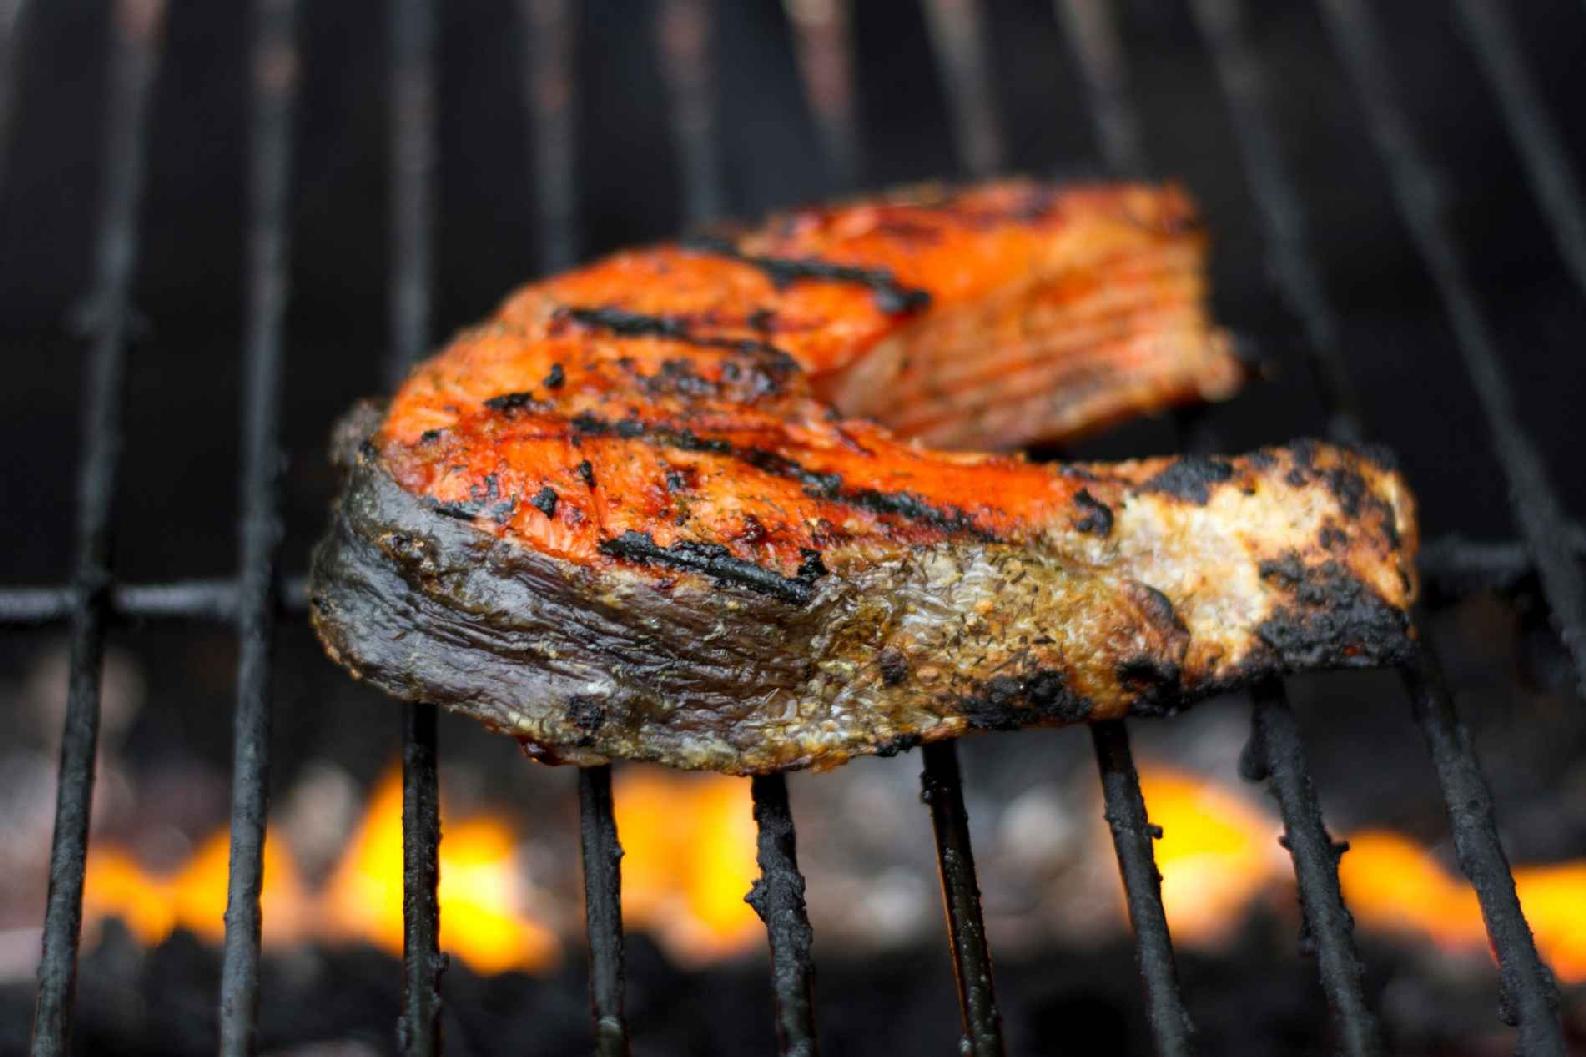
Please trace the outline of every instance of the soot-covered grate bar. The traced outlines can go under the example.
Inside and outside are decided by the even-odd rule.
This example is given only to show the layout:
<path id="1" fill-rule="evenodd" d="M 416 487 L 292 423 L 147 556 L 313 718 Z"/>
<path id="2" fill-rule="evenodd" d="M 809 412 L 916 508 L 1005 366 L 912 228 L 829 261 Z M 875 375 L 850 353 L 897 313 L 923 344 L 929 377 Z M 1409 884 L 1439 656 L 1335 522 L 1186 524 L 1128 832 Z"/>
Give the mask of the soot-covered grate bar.
<path id="1" fill-rule="evenodd" d="M 236 579 L 115 587 L 108 567 L 150 86 L 161 51 L 163 4 L 120 0 L 115 11 L 84 421 L 74 582 L 68 587 L 0 589 L 0 624 L 71 623 L 71 673 L 33 1042 L 34 1055 L 67 1053 L 105 626 L 113 616 L 133 615 L 236 622 L 239 638 L 231 867 L 220 1018 L 222 1053 L 251 1053 L 257 1004 L 260 860 L 266 804 L 270 641 L 276 608 L 302 611 L 302 582 L 277 576 L 280 357 L 296 63 L 295 0 L 255 0 L 249 275 L 240 571 Z M 1538 570 L 1560 635 L 1583 676 L 1583 595 L 1574 530 L 1516 416 L 1492 338 L 1427 182 L 1425 159 L 1397 105 L 1375 25 L 1359 0 L 1319 0 L 1387 165 L 1398 205 L 1439 290 L 1510 481 L 1529 566 Z M 1261 57 L 1245 41 L 1237 0 L 1190 0 L 1227 98 L 1232 125 L 1282 289 L 1306 328 L 1313 369 L 1337 438 L 1364 436 L 1339 349 L 1339 327 L 1305 234 L 1305 214 L 1267 109 Z M 1527 1055 L 1563 1054 L 1553 986 L 1521 914 L 1482 775 L 1430 653 L 1424 650 L 1402 674 L 1450 811 L 1461 866 L 1477 891 L 1502 974 L 1505 1010 Z M 389 30 L 393 256 L 388 381 L 394 384 L 428 345 L 436 131 L 434 0 L 391 0 Z M 1310 937 L 1344 1052 L 1365 1055 L 1381 1051 L 1338 883 L 1338 854 L 1320 815 L 1293 716 L 1277 684 L 1255 695 L 1247 774 L 1268 781 L 1280 805 Z M 441 968 L 436 889 L 439 837 L 435 709 L 420 705 L 403 710 L 405 983 L 399 1042 L 404 1054 L 438 1054 Z M 1194 1036 L 1179 988 L 1151 845 L 1154 835 L 1121 722 L 1092 729 L 1104 800 L 1135 931 L 1150 1023 L 1161 1054 L 1190 1054 Z M 762 875 L 752 896 L 770 936 L 778 1037 L 784 1054 L 817 1053 L 811 941 L 784 778 L 753 779 Z M 924 749 L 923 790 L 934 822 L 951 945 L 965 1023 L 964 1051 L 982 1057 L 1003 1051 L 956 752 L 941 744 Z M 572 20 L 564 0 L 520 0 L 520 17 L 536 66 L 523 81 L 534 123 L 546 265 L 566 265 L 577 248 L 571 154 Z M 1580 196 L 1500 11 L 1484 0 L 1462 0 L 1460 6 L 1567 260 L 1579 271 Z M 626 1054 L 619 860 L 608 767 L 579 773 L 596 1053 Z M 712 110 L 709 0 L 658 0 L 658 31 L 683 157 L 689 218 L 708 220 L 723 200 Z M 1098 0 L 1059 0 L 1057 6 L 1088 92 L 1103 157 L 1119 173 L 1146 172 L 1141 124 L 1130 99 L 1126 60 L 1108 5 Z M 1005 152 L 987 100 L 994 99 L 975 6 L 927 1 L 966 172 L 994 170 Z M 856 169 L 844 4 L 791 4 L 795 33 L 817 51 L 803 63 L 837 174 Z M 1449 549 L 1455 565 L 1513 577 L 1520 554 Z"/>
<path id="2" fill-rule="evenodd" d="M 109 591 L 113 510 L 120 459 L 131 290 L 138 242 L 138 212 L 143 184 L 149 102 L 162 39 L 163 3 L 156 2 L 118 5 L 111 42 L 105 124 L 104 159 L 93 282 L 87 306 L 90 338 L 84 400 L 82 460 L 78 480 L 76 540 L 70 621 L 70 671 L 66 714 L 62 734 L 49 879 L 32 1048 L 34 1057 L 64 1056 L 75 984 L 85 863 L 99 722 L 100 685 Z"/>

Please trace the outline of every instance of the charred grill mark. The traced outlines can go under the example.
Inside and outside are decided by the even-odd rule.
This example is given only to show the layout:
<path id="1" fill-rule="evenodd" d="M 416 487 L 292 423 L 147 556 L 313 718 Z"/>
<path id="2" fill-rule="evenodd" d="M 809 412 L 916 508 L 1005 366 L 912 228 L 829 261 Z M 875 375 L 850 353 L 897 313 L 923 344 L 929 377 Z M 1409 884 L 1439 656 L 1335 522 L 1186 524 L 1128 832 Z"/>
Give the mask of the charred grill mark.
<path id="1" fill-rule="evenodd" d="M 846 489 L 841 474 L 813 470 L 784 455 L 759 449 L 740 449 L 733 453 L 747 464 L 770 474 L 800 482 L 806 495 L 863 509 L 873 513 L 896 516 L 956 535 L 965 535 L 987 542 L 994 542 L 997 536 L 977 524 L 972 515 L 955 506 L 935 506 L 912 492 L 885 492 L 874 489 Z"/>
<path id="2" fill-rule="evenodd" d="M 1087 489 L 1080 489 L 1073 497 L 1073 504 L 1083 511 L 1083 515 L 1073 522 L 1073 526 L 1076 531 L 1105 538 L 1111 534 L 1114 523 L 1114 516 L 1110 507 L 1098 500 Z"/>
<path id="3" fill-rule="evenodd" d="M 1129 712 L 1136 715 L 1155 716 L 1170 715 L 1178 711 L 1182 704 L 1180 691 L 1182 672 L 1181 665 L 1162 657 L 1149 654 L 1141 654 L 1124 660 L 1117 665 L 1116 675 L 1121 687 L 1132 695 Z"/>
<path id="4" fill-rule="evenodd" d="M 998 675 L 988 680 L 974 693 L 960 699 L 959 708 L 972 728 L 990 730 L 1004 730 L 1041 722 L 1079 722 L 1087 718 L 1092 710 L 1092 702 L 1070 689 L 1062 672 L 1047 668 L 1039 668 L 1026 675 Z"/>
<path id="5" fill-rule="evenodd" d="M 648 337 L 679 342 L 697 347 L 723 350 L 762 359 L 777 372 L 785 375 L 797 371 L 797 362 L 788 352 L 769 342 L 753 339 L 726 338 L 699 334 L 690 329 L 690 321 L 681 317 L 640 313 L 609 307 L 565 306 L 558 312 L 587 328 L 602 330 L 624 337 Z"/>
<path id="6" fill-rule="evenodd" d="M 1254 631 L 1285 667 L 1300 668 L 1396 663 L 1406 659 L 1411 642 L 1407 614 L 1391 605 L 1341 563 L 1332 559 L 1307 567 L 1299 555 L 1292 553 L 1261 562 L 1257 571 L 1262 580 L 1286 591 L 1291 604 L 1279 606 Z"/>
<path id="7" fill-rule="evenodd" d="M 548 390 L 555 390 L 561 388 L 565 382 L 565 371 L 563 365 L 558 362 L 552 365 L 542 383 Z"/>
<path id="8" fill-rule="evenodd" d="M 1160 590 L 1143 583 L 1136 585 L 1135 594 L 1136 599 L 1155 621 L 1181 635 L 1188 636 L 1188 629 L 1169 598 Z"/>
<path id="9" fill-rule="evenodd" d="M 638 376 L 640 383 L 649 394 L 657 396 L 676 395 L 694 397 L 719 395 L 722 388 L 721 384 L 699 374 L 690 361 L 682 359 L 670 359 L 663 362 L 655 374 Z"/>
<path id="10" fill-rule="evenodd" d="M 841 474 L 813 470 L 786 456 L 761 449 L 736 447 L 728 441 L 698 436 L 691 429 L 650 424 L 635 418 L 612 421 L 584 412 L 570 419 L 576 440 L 577 436 L 610 436 L 639 440 L 680 450 L 730 456 L 764 472 L 800 483 L 806 495 L 925 525 L 948 534 L 995 542 L 996 535 L 979 525 L 971 514 L 956 506 L 936 506 L 913 492 L 846 488 Z"/>
<path id="11" fill-rule="evenodd" d="M 957 507 L 940 507 L 932 505 L 918 495 L 908 492 L 884 492 L 872 489 L 864 489 L 856 491 L 840 491 L 831 499 L 876 513 L 893 515 L 956 535 L 965 535 L 987 542 L 995 542 L 997 538 L 995 534 L 977 525 L 971 515 Z"/>
<path id="12" fill-rule="evenodd" d="M 819 550 L 806 548 L 801 550 L 801 562 L 796 574 L 797 578 L 811 582 L 828 574 L 828 570 L 823 561 Z"/>
<path id="13" fill-rule="evenodd" d="M 595 477 L 592 463 L 588 459 L 584 459 L 577 465 L 576 470 L 577 474 L 587 487 L 594 488 L 595 484 Z"/>
<path id="14" fill-rule="evenodd" d="M 650 534 L 629 529 L 616 537 L 601 541 L 599 548 L 603 554 L 634 563 L 664 566 L 707 575 L 719 585 L 740 587 L 797 605 L 807 604 L 815 595 L 815 581 L 826 572 L 817 555 L 813 563 L 806 557 L 795 577 L 789 577 L 750 561 L 734 556 L 724 545 L 693 541 L 684 541 L 664 547 L 656 543 Z"/>
<path id="15" fill-rule="evenodd" d="M 614 436 L 624 439 L 642 440 L 662 446 L 686 451 L 719 454 L 733 454 L 733 446 L 727 441 L 701 437 L 689 429 L 651 424 L 636 418 L 627 418 L 614 421 L 586 412 L 574 416 L 570 421 L 574 436 Z"/>
<path id="16" fill-rule="evenodd" d="M 1234 474 L 1233 465 L 1221 459 L 1190 455 L 1181 458 L 1140 485 L 1140 491 L 1161 493 L 1199 505 L 1205 505 L 1210 499 L 1210 486 L 1230 480 Z"/>
<path id="17" fill-rule="evenodd" d="M 584 734 L 586 739 L 598 732 L 605 724 L 607 718 L 605 703 L 598 697 L 586 694 L 573 694 L 568 699 L 566 709 L 566 717 L 569 723 Z"/>
<path id="18" fill-rule="evenodd" d="M 900 734 L 877 742 L 874 747 L 874 754 L 880 757 L 889 758 L 914 749 L 920 746 L 924 740 L 922 736 L 917 734 Z"/>
<path id="19" fill-rule="evenodd" d="M 483 401 L 484 406 L 494 411 L 508 414 L 522 410 L 545 412 L 553 409 L 554 405 L 546 401 L 539 400 L 530 391 L 518 391 L 499 395 Z"/>
<path id="20" fill-rule="evenodd" d="M 878 664 L 883 684 L 890 687 L 901 685 L 907 678 L 910 673 L 910 666 L 906 655 L 896 648 L 888 646 L 881 651 L 878 658 Z"/>
<path id="21" fill-rule="evenodd" d="M 500 494 L 498 474 L 490 473 L 485 476 L 480 484 L 469 485 L 469 500 L 463 502 L 429 501 L 429 505 L 437 514 L 457 520 L 471 521 L 482 515 L 490 517 L 499 524 L 509 519 L 516 506 L 516 501 L 509 497 L 503 501 Z"/>
<path id="22" fill-rule="evenodd" d="M 530 501 L 530 504 L 539 510 L 548 518 L 554 517 L 558 502 L 558 495 L 554 489 L 547 485 L 540 490 Z"/>
<path id="23" fill-rule="evenodd" d="M 684 247 L 694 251 L 728 258 L 751 266 L 762 272 L 779 289 L 801 280 L 827 281 L 862 285 L 870 290 L 878 308 L 889 315 L 906 315 L 922 311 L 931 305 L 931 294 L 926 290 L 901 284 L 890 270 L 846 265 L 817 258 L 787 258 L 747 254 L 729 240 L 713 237 L 700 237 L 684 241 Z"/>
<path id="24" fill-rule="evenodd" d="M 472 521 L 480 511 L 471 504 L 462 504 L 433 501 L 431 505 L 435 513 L 447 517 L 459 520 Z"/>

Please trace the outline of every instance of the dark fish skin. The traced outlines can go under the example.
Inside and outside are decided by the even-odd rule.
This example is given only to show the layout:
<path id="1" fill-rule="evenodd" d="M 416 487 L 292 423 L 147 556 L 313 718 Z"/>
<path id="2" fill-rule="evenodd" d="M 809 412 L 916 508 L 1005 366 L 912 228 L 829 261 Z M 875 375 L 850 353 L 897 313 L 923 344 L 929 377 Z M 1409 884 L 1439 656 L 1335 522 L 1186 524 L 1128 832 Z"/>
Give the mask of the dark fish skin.
<path id="1" fill-rule="evenodd" d="M 1176 459 L 1070 469 L 1086 478 L 1084 514 L 1104 505 L 1112 513 L 1107 535 L 1071 529 L 1013 543 L 952 537 L 923 546 L 868 539 L 828 550 L 801 597 L 736 580 L 731 566 L 657 569 L 624 561 L 573 563 L 492 535 L 397 484 L 366 437 L 379 418 L 367 410 L 344 426 L 340 443 L 347 479 L 330 534 L 315 553 L 311 605 L 313 623 L 333 659 L 394 696 L 442 704 L 517 737 L 540 759 L 584 765 L 622 757 L 738 774 L 837 765 L 856 755 L 885 754 L 968 732 L 1162 713 L 1194 698 L 1297 668 L 1391 664 L 1408 652 L 1414 523 L 1398 478 L 1364 454 L 1304 442 L 1206 466 Z"/>

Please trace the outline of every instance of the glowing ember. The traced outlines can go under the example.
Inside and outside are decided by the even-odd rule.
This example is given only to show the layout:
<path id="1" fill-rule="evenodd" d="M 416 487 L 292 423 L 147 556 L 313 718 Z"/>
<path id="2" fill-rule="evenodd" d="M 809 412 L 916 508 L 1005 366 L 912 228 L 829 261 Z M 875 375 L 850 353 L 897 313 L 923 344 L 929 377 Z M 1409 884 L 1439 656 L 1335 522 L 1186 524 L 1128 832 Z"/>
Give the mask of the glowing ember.
<path id="1" fill-rule="evenodd" d="M 679 960 L 691 965 L 736 954 L 762 941 L 761 923 L 743 899 L 757 875 L 756 840 L 748 781 L 711 774 L 683 774 L 633 767 L 619 773 L 613 794 L 619 834 L 625 853 L 622 863 L 623 912 L 628 925 L 650 929 Z"/>

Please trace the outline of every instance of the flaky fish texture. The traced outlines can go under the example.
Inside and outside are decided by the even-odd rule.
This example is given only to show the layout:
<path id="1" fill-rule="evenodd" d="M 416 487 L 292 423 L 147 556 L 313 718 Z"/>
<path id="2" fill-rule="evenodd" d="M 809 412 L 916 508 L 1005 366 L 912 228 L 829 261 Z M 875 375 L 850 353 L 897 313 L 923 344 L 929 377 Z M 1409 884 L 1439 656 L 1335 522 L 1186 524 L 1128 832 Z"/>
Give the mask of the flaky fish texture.
<path id="1" fill-rule="evenodd" d="M 1017 457 L 933 451 L 876 422 L 842 416 L 830 400 L 881 347 L 908 344 L 862 395 L 892 422 L 909 421 L 940 371 L 974 372 L 966 361 L 1007 362 L 1006 333 L 987 325 L 977 350 L 968 321 L 1039 309 L 1013 306 L 1047 259 L 1032 251 L 1011 267 L 1005 258 L 1052 214 L 1170 193 L 1141 188 L 1062 192 L 1023 183 L 918 201 L 806 211 L 721 243 L 633 252 L 529 288 L 412 374 L 385 411 L 366 405 L 345 420 L 336 449 L 347 479 L 312 574 L 311 618 L 333 658 L 398 697 L 439 702 L 516 736 L 541 759 L 585 764 L 623 757 L 740 774 L 833 764 L 965 732 L 1161 713 L 1195 697 L 1291 670 L 1392 662 L 1409 649 L 1415 539 L 1413 504 L 1401 478 L 1375 454 L 1302 441 L 1236 458 L 1192 457 L 1100 465 L 1034 465 Z M 955 246 L 951 257 L 932 256 L 938 238 Z"/>

